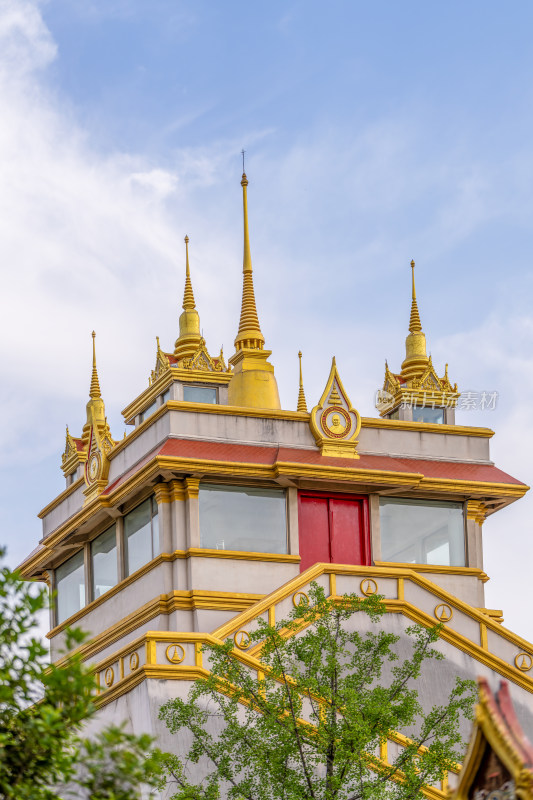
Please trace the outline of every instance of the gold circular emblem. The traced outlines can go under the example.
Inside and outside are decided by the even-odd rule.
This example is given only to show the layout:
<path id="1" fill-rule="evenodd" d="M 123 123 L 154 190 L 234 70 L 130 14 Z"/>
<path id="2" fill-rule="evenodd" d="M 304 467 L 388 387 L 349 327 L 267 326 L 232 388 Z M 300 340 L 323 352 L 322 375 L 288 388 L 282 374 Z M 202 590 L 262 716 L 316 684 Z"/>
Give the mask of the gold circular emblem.
<path id="1" fill-rule="evenodd" d="M 234 636 L 234 640 L 235 644 L 239 649 L 244 650 L 248 649 L 251 643 L 250 635 L 244 630 L 239 630 Z"/>
<path id="2" fill-rule="evenodd" d="M 515 657 L 514 662 L 516 667 L 520 670 L 524 672 L 528 671 L 532 668 L 533 664 L 533 659 L 531 655 L 525 652 L 521 652 Z"/>
<path id="3" fill-rule="evenodd" d="M 88 476 L 91 481 L 94 481 L 96 478 L 99 470 L 100 462 L 98 453 L 94 453 L 91 457 L 88 467 Z"/>
<path id="4" fill-rule="evenodd" d="M 341 406 L 328 406 L 323 411 L 320 418 L 320 422 L 322 429 L 327 436 L 333 438 L 344 438 L 349 435 L 352 427 L 352 420 L 350 414 Z"/>
<path id="5" fill-rule="evenodd" d="M 453 614 L 453 610 L 449 605 L 445 604 L 438 604 L 434 610 L 434 614 L 437 619 L 442 622 L 447 622 L 452 619 Z"/>
<path id="6" fill-rule="evenodd" d="M 135 652 L 130 654 L 129 661 L 130 670 L 135 671 L 139 666 L 139 657 L 138 653 Z"/>
<path id="7" fill-rule="evenodd" d="M 104 681 L 107 687 L 109 688 L 113 685 L 114 681 L 114 672 L 112 667 L 110 667 L 105 670 L 104 677 Z"/>
<path id="8" fill-rule="evenodd" d="M 294 607 L 308 607 L 310 602 L 308 596 L 305 592 L 301 591 L 294 594 L 292 599 Z"/>
<path id="9" fill-rule="evenodd" d="M 170 663 L 179 664 L 185 659 L 185 651 L 182 645 L 178 644 L 170 644 L 166 649 L 166 658 Z"/>
<path id="10" fill-rule="evenodd" d="M 361 581 L 360 588 L 361 592 L 366 596 L 370 596 L 376 594 L 378 590 L 377 582 L 373 579 L 368 578 Z"/>

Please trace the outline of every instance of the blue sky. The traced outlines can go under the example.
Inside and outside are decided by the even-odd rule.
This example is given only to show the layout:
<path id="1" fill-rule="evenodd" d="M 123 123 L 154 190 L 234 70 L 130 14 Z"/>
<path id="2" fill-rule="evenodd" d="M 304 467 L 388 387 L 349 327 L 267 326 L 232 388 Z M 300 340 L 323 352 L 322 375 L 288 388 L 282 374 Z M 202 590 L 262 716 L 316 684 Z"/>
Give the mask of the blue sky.
<path id="1" fill-rule="evenodd" d="M 193 283 L 208 347 L 231 354 L 238 321 L 242 259 L 240 149 L 247 149 L 252 252 L 261 325 L 273 357 L 284 407 L 295 407 L 297 392 L 297 351 L 302 348 L 308 403 L 319 398 L 334 354 L 353 404 L 364 414 L 373 414 L 373 393 L 382 383 L 384 358 L 396 369 L 402 361 L 409 309 L 409 261 L 414 257 L 422 322 L 439 371 L 447 360 L 451 377 L 464 390 L 500 392 L 496 412 L 462 412 L 460 422 L 495 427 L 492 455 L 499 466 L 531 484 L 530 450 L 533 440 L 530 405 L 533 388 L 532 242 L 533 190 L 531 4 L 526 2 L 364 3 L 353 0 L 254 3 L 105 0 L 0 0 L 0 259 L 4 284 L 0 302 L 0 356 L 4 377 L 0 439 L 0 521 L 13 563 L 20 561 L 41 537 L 36 513 L 63 487 L 59 466 L 66 421 L 76 434 L 82 427 L 89 383 L 91 330 L 96 328 L 100 380 L 114 436 L 124 435 L 120 411 L 144 387 L 154 360 L 156 334 L 169 350 L 176 336 L 183 281 L 183 235 L 189 234 Z M 533 639 L 532 622 L 516 587 L 531 580 L 531 502 L 528 497 L 485 523 L 488 606 L 503 608 L 508 626 Z"/>

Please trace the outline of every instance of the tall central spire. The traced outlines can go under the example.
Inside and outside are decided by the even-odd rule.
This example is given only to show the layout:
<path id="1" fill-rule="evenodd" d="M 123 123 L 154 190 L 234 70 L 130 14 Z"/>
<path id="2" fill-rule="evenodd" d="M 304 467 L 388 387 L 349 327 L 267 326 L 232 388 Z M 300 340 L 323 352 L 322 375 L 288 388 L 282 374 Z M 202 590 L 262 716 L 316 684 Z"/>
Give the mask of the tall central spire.
<path id="1" fill-rule="evenodd" d="M 244 246 L 243 257 L 243 286 L 241 312 L 239 327 L 235 343 L 237 351 L 243 348 L 262 349 L 265 341 L 260 328 L 255 299 L 251 254 L 250 249 L 248 219 L 247 192 L 248 180 L 246 175 L 243 171 L 241 183 L 243 191 Z"/>
<path id="2" fill-rule="evenodd" d="M 230 405 L 269 409 L 280 409 L 279 394 L 272 364 L 267 361 L 272 352 L 264 349 L 265 340 L 260 328 L 255 299 L 249 236 L 247 194 L 248 178 L 243 170 L 241 183 L 243 195 L 244 246 L 243 255 L 243 284 L 241 313 L 238 331 L 235 341 L 235 352 L 229 360 L 233 368 L 233 374 L 228 387 L 228 401 Z"/>

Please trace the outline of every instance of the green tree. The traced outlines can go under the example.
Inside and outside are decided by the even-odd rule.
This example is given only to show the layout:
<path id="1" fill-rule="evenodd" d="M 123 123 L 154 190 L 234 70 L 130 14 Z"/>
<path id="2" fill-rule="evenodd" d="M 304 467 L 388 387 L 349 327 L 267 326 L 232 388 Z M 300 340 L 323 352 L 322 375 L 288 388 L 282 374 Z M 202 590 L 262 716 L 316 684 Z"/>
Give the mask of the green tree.
<path id="1" fill-rule="evenodd" d="M 224 795 L 237 800 L 378 800 L 405 800 L 423 797 L 422 788 L 440 781 L 448 769 L 462 759 L 465 744 L 459 732 L 462 718 L 471 718 L 475 694 L 475 682 L 457 679 L 445 705 L 423 710 L 415 687 L 422 670 L 443 657 L 433 646 L 438 636 L 439 626 L 427 630 L 418 625 L 408 628 L 409 653 L 400 660 L 396 646 L 400 638 L 377 625 L 385 607 L 378 596 L 362 599 L 352 594 L 332 601 L 319 586 L 312 585 L 309 606 L 295 608 L 289 619 L 272 626 L 260 618 L 251 642 L 263 642 L 259 658 L 265 671 L 250 670 L 245 658 L 236 657 L 233 640 L 204 647 L 204 659 L 209 662 L 210 676 L 194 683 L 187 700 L 173 699 L 160 708 L 160 716 L 174 734 L 186 728 L 193 740 L 187 758 L 167 757 L 166 772 L 176 800 L 213 800 Z M 410 735 L 410 741 L 390 763 L 379 762 L 380 746 L 393 731 Z M 357 632 L 353 615 L 366 612 L 371 622 L 369 633 Z"/>
<path id="2" fill-rule="evenodd" d="M 0 799 L 5 800 L 58 800 L 69 797 L 90 800 L 138 800 L 157 785 L 160 771 L 160 754 L 152 749 L 151 736 L 132 736 L 118 727 L 108 727 L 92 739 L 81 736 L 82 727 L 95 712 L 96 685 L 94 678 L 77 655 L 70 656 L 62 667 L 49 665 L 47 649 L 35 635 L 37 616 L 48 604 L 48 592 L 25 581 L 15 572 L 3 567 L 0 571 Z M 78 630 L 69 630 L 66 636 L 66 650 L 70 651 L 83 641 L 84 635 Z"/>

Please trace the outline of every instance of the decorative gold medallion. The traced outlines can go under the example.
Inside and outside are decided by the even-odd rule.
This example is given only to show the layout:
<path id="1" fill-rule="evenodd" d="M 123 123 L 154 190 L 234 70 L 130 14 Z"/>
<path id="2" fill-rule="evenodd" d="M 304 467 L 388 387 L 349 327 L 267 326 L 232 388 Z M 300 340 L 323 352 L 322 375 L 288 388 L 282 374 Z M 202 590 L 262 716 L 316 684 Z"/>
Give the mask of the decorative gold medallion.
<path id="1" fill-rule="evenodd" d="M 174 643 L 170 645 L 166 648 L 166 657 L 169 662 L 175 664 L 180 664 L 185 658 L 185 651 L 182 645 Z"/>
<path id="2" fill-rule="evenodd" d="M 360 588 L 361 592 L 366 596 L 370 596 L 376 594 L 378 590 L 378 586 L 377 582 L 373 579 L 368 578 L 361 581 Z"/>
<path id="3" fill-rule="evenodd" d="M 107 687 L 109 688 L 113 685 L 114 681 L 114 671 L 112 667 L 108 667 L 105 671 L 104 676 L 104 681 Z"/>
<path id="4" fill-rule="evenodd" d="M 234 640 L 235 644 L 239 649 L 244 650 L 248 649 L 251 643 L 250 637 L 247 631 L 243 630 L 239 630 L 234 636 Z"/>
<path id="5" fill-rule="evenodd" d="M 310 602 L 308 595 L 305 592 L 301 591 L 294 594 L 292 599 L 294 607 L 308 607 Z"/>
<path id="6" fill-rule="evenodd" d="M 516 667 L 520 670 L 524 672 L 528 672 L 532 668 L 533 664 L 533 659 L 531 655 L 525 652 L 521 652 L 515 657 L 514 662 Z"/>
<path id="7" fill-rule="evenodd" d="M 445 604 L 440 604 L 435 607 L 434 612 L 435 617 L 440 621 L 444 623 L 450 621 L 453 615 L 453 610 L 449 605 Z"/>
<path id="8" fill-rule="evenodd" d="M 94 452 L 89 462 L 88 467 L 88 472 L 89 480 L 92 481 L 96 480 L 99 472 L 100 466 L 100 462 L 99 453 Z"/>
<path id="9" fill-rule="evenodd" d="M 350 458 L 359 458 L 356 451 L 357 439 L 361 424 L 360 414 L 354 410 L 341 382 L 336 366 L 335 358 L 333 358 L 330 373 L 326 387 L 317 406 L 312 409 L 310 416 L 310 426 L 316 442 L 323 456 Z"/>
<path id="10" fill-rule="evenodd" d="M 320 422 L 322 429 L 326 435 L 336 438 L 343 438 L 349 435 L 352 425 L 352 421 L 348 413 L 344 408 L 335 406 L 329 406 L 321 413 Z"/>
<path id="11" fill-rule="evenodd" d="M 130 654 L 129 661 L 130 670 L 133 671 L 137 670 L 139 666 L 139 656 L 137 652 L 133 652 L 135 653 Z"/>

